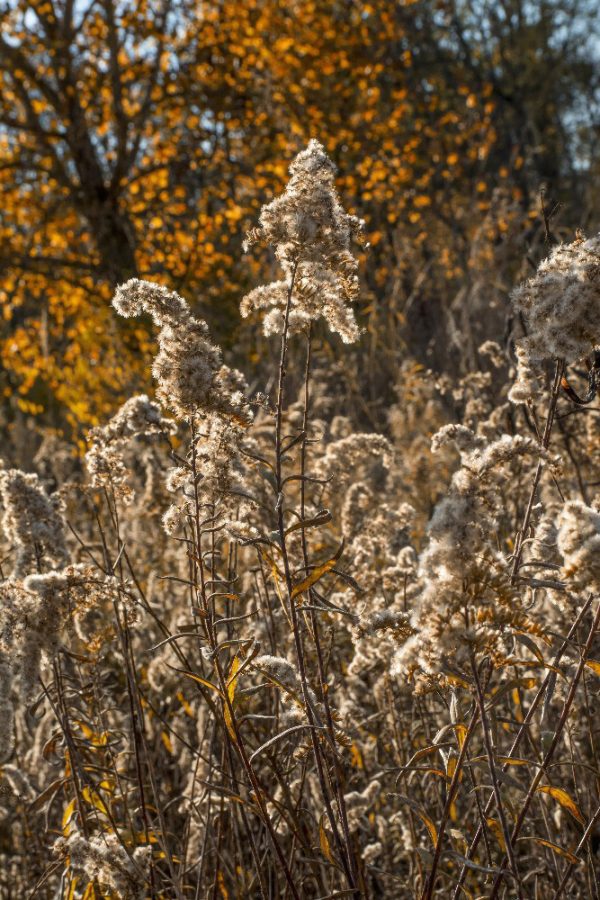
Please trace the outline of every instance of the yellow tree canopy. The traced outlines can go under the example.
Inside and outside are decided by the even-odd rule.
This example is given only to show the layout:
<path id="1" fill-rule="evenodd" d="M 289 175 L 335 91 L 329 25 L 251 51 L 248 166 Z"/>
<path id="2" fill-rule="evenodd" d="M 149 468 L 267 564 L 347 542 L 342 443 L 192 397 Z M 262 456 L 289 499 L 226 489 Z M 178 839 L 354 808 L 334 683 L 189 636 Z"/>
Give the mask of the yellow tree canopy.
<path id="1" fill-rule="evenodd" d="M 11 0 L 4 10 L 0 43 L 0 292 L 2 311 L 0 390 L 25 411 L 67 420 L 74 428 L 106 418 L 126 389 L 146 383 L 150 332 L 141 323 L 126 329 L 116 323 L 108 304 L 114 285 L 135 273 L 178 289 L 206 315 L 217 338 L 236 333 L 235 305 L 248 285 L 258 281 L 260 261 L 241 257 L 240 241 L 264 201 L 283 186 L 289 159 L 312 137 L 319 137 L 340 167 L 339 187 L 346 206 L 365 218 L 373 250 L 362 313 L 371 330 L 374 354 L 386 342 L 397 347 L 404 303 L 426 271 L 451 280 L 468 268 L 468 246 L 490 210 L 491 189 L 520 170 L 524 161 L 517 144 L 508 146 L 512 156 L 489 163 L 497 141 L 498 87 L 435 32 L 453 13 L 453 3 L 336 0 L 139 0 L 135 4 L 113 0 Z M 517 201 L 523 197 L 517 178 L 510 191 Z M 503 226 L 495 219 L 489 236 L 495 240 Z"/>

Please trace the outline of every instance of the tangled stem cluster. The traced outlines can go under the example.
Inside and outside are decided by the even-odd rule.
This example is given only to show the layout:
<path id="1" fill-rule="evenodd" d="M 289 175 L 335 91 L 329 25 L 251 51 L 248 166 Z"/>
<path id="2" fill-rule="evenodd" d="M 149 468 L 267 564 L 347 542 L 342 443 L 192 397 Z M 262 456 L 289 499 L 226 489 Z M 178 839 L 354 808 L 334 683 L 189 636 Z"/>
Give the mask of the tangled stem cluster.
<path id="1" fill-rule="evenodd" d="M 106 424 L 92 429 L 84 466 L 55 441 L 41 444 L 39 473 L 0 469 L 0 895 L 64 900 L 232 897 L 307 900 L 334 896 L 432 898 L 537 896 L 585 898 L 600 894 L 594 836 L 600 819 L 596 710 L 599 699 L 600 473 L 597 407 L 575 404 L 560 384 L 564 366 L 580 360 L 599 344 L 598 238 L 560 246 L 513 296 L 528 333 L 516 339 L 520 377 L 510 390 L 502 348 L 486 340 L 473 370 L 437 377 L 410 358 L 399 363 L 397 397 L 383 434 L 369 427 L 377 397 L 348 401 L 351 380 L 314 324 L 320 318 L 348 344 L 360 335 L 351 305 L 358 293 L 357 262 L 350 250 L 361 223 L 344 212 L 334 187 L 334 168 L 315 140 L 292 163 L 287 191 L 264 207 L 256 233 L 273 248 L 284 277 L 242 300 L 242 315 L 261 310 L 265 333 L 278 340 L 278 362 L 252 401 L 245 377 L 229 366 L 184 298 L 162 286 L 133 278 L 117 289 L 113 306 L 124 317 L 150 314 L 158 330 L 158 351 L 152 365 L 157 399 L 133 395 Z M 549 361 L 558 360 L 550 393 L 544 387 Z"/>

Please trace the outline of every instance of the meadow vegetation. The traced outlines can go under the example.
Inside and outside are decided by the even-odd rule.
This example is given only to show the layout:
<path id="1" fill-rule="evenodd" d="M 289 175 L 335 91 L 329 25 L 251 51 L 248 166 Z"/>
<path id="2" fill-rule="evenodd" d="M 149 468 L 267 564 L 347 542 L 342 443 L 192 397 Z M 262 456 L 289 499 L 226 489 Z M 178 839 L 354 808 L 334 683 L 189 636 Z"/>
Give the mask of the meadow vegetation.
<path id="1" fill-rule="evenodd" d="M 594 4 L 585 0 L 436 2 L 257 2 L 7 0 L 0 4 L 0 390 L 0 899 L 177 900 L 378 898 L 600 899 L 600 420 L 600 256 Z"/>
<path id="2" fill-rule="evenodd" d="M 390 435 L 355 430 L 316 354 L 324 327 L 349 344 L 362 339 L 351 305 L 360 290 L 354 248 L 364 240 L 364 223 L 344 211 L 334 186 L 335 168 L 315 139 L 293 161 L 286 190 L 263 209 L 244 246 L 270 245 L 280 278 L 247 293 L 240 306 L 278 344 L 268 393 L 252 392 L 242 372 L 231 368 L 185 299 L 159 284 L 132 278 L 116 289 L 112 313 L 127 318 L 148 315 L 159 334 L 152 369 L 157 396 L 132 395 L 106 424 L 92 428 L 83 464 L 53 436 L 38 455 L 39 473 L 6 467 L 0 471 L 3 535 L 1 631 L 2 875 L 7 896 L 121 897 L 548 896 L 596 896 L 600 806 L 595 703 L 599 701 L 600 543 L 596 385 L 600 336 L 600 237 L 558 245 L 512 296 L 524 328 L 512 362 L 497 342 L 479 347 L 485 366 L 455 383 L 415 370 L 390 414 Z"/>

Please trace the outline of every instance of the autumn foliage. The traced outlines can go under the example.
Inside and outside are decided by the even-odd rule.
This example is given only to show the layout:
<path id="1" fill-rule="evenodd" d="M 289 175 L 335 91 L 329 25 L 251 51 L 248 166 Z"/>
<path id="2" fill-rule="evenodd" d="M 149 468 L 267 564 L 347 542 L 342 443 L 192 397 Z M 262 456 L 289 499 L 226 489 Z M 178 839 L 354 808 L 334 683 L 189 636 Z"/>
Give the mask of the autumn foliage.
<path id="1" fill-rule="evenodd" d="M 599 898 L 600 795 L 597 710 L 600 699 L 600 451 L 600 278 L 597 15 L 593 0 L 138 0 L 0 0 L 0 630 L 0 896 L 50 900 L 328 900 L 332 898 Z"/>
<path id="2" fill-rule="evenodd" d="M 4 5 L 0 41 L 0 180 L 3 201 L 0 216 L 0 258 L 2 391 L 8 420 L 30 413 L 78 433 L 110 412 L 130 387 L 148 387 L 146 363 L 151 341 L 146 323 L 123 329 L 109 315 L 108 304 L 114 285 L 132 275 L 155 278 L 193 298 L 224 343 L 259 362 L 264 348 L 245 335 L 239 344 L 235 308 L 245 287 L 258 278 L 262 265 L 240 254 L 240 237 L 254 220 L 260 205 L 282 187 L 289 159 L 312 137 L 318 135 L 335 161 L 343 161 L 338 186 L 345 204 L 365 219 L 373 253 L 359 314 L 370 333 L 367 355 L 357 362 L 375 398 L 397 364 L 405 339 L 418 359 L 444 366 L 447 354 L 439 344 L 452 298 L 475 281 L 507 238 L 522 249 L 535 238 L 527 214 L 539 215 L 537 192 L 541 177 L 550 177 L 553 193 L 573 187 L 559 171 L 572 147 L 562 132 L 555 97 L 590 90 L 585 64 L 575 57 L 558 63 L 551 43 L 554 26 L 540 15 L 525 23 L 514 14 L 490 20 L 490 30 L 480 38 L 478 11 L 450 2 L 292 2 L 158 2 L 77 4 L 67 0 L 15 0 Z M 529 87 L 517 104 L 505 87 L 524 58 L 530 60 Z M 479 327 L 471 310 L 460 324 L 465 333 L 463 350 L 473 358 Z M 533 147 L 531 110 L 544 120 L 544 140 Z M 552 71 L 553 91 L 542 82 Z M 524 252 L 511 256 L 514 270 Z"/>

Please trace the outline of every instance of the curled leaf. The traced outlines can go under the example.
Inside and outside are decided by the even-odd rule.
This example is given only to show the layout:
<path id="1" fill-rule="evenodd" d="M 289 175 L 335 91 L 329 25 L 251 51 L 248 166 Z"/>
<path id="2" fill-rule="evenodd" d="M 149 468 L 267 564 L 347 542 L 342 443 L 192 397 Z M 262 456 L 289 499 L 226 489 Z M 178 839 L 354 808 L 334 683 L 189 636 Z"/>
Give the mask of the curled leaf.
<path id="1" fill-rule="evenodd" d="M 233 707 L 235 698 L 235 693 L 237 682 L 237 676 L 240 665 L 240 657 L 237 653 L 232 662 L 227 682 L 227 695 L 229 702 L 226 702 L 225 697 L 223 706 L 225 723 L 230 736 L 233 742 L 237 744 L 237 737 L 233 722 L 231 711 Z"/>
<path id="2" fill-rule="evenodd" d="M 223 700 L 225 698 L 219 688 L 211 682 L 195 673 L 169 666 L 172 669 L 217 693 Z"/>
<path id="3" fill-rule="evenodd" d="M 306 577 L 292 587 L 291 596 L 292 600 L 302 593 L 308 590 L 322 578 L 327 572 L 331 571 L 341 556 L 344 548 L 343 541 L 339 548 L 334 555 L 328 560 L 320 565 L 315 567 Z"/>
<path id="4" fill-rule="evenodd" d="M 546 839 L 538 837 L 532 837 L 526 836 L 517 839 L 521 841 L 530 840 L 535 842 L 550 849 L 555 853 L 569 860 L 573 864 L 577 864 L 582 861 L 573 853 Z"/>
<path id="5" fill-rule="evenodd" d="M 326 859 L 333 865 L 337 865 L 332 853 L 329 840 L 324 825 L 324 817 L 322 814 L 319 824 L 319 841 L 321 850 Z"/>
<path id="6" fill-rule="evenodd" d="M 506 844 L 500 822 L 494 818 L 490 817 L 486 819 L 486 823 L 499 845 L 503 852 L 506 852 Z"/>
<path id="7" fill-rule="evenodd" d="M 546 785 L 537 788 L 536 792 L 546 793 L 551 796 L 565 808 L 581 825 L 585 826 L 586 822 L 577 805 L 567 792 L 561 788 Z"/>

